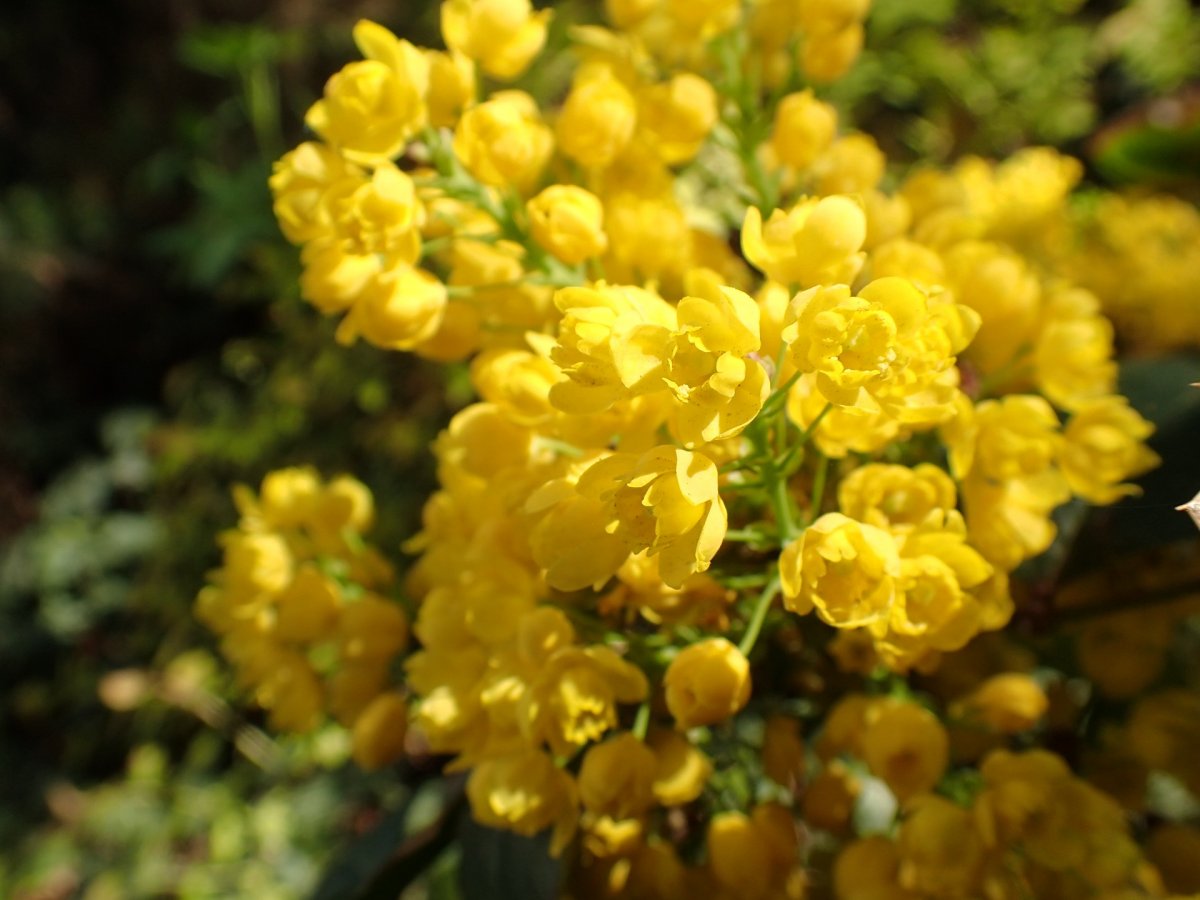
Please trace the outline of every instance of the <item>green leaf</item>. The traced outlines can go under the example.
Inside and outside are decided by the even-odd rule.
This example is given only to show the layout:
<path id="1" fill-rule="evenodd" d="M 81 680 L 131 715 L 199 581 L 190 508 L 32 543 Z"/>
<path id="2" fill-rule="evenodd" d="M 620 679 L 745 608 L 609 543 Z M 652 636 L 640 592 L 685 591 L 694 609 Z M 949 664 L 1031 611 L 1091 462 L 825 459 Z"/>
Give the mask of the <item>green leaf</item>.
<path id="1" fill-rule="evenodd" d="M 464 816 L 460 831 L 462 854 L 459 871 L 460 883 L 464 900 L 553 900 L 558 897 L 561 878 L 561 861 L 550 856 L 548 830 L 534 837 L 525 837 L 511 832 L 496 830 L 480 825 L 468 816 Z"/>
<path id="2" fill-rule="evenodd" d="M 329 867 L 309 900 L 395 900 L 402 891 L 423 875 L 453 841 L 456 823 L 464 807 L 461 781 L 441 782 L 444 801 L 441 815 L 419 832 L 410 835 L 410 816 L 416 798 L 422 796 L 422 791 L 411 791 L 400 807 L 387 814 L 374 829 L 350 845 Z"/>

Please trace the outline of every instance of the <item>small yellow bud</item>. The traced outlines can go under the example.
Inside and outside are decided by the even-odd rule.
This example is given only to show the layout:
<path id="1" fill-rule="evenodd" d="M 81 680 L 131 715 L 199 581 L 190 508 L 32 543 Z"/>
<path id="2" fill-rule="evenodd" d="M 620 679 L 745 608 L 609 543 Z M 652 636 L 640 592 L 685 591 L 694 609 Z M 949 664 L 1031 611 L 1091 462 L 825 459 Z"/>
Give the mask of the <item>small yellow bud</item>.
<path id="1" fill-rule="evenodd" d="M 580 796 L 585 807 L 592 813 L 617 819 L 625 819 L 637 816 L 649 809 L 654 801 L 652 786 L 654 780 L 656 761 L 654 752 L 633 734 L 626 732 L 589 749 L 584 757 L 578 780 Z"/>
<path id="2" fill-rule="evenodd" d="M 558 118 L 555 132 L 560 150 L 564 155 L 588 168 L 604 168 L 612 163 L 629 142 L 637 122 L 636 104 L 630 91 L 606 69 L 577 80 L 567 97 Z"/>
<path id="3" fill-rule="evenodd" d="M 782 163 L 798 169 L 807 169 L 829 146 L 835 137 L 837 126 L 837 113 L 834 107 L 815 98 L 810 90 L 791 94 L 783 98 L 777 109 L 772 140 L 776 155 Z"/>
<path id="4" fill-rule="evenodd" d="M 990 728 L 998 732 L 1014 734 L 1033 728 L 1048 710 L 1048 700 L 1041 686 L 1026 674 L 1012 672 L 994 676 L 983 683 L 964 701 L 964 712 L 969 717 L 976 716 Z"/>
<path id="5" fill-rule="evenodd" d="M 377 770 L 396 761 L 403 755 L 407 724 L 408 710 L 405 698 L 398 691 L 378 695 L 365 709 L 354 723 L 352 734 L 353 747 L 351 755 L 358 766 L 367 771 Z"/>
<path id="6" fill-rule="evenodd" d="M 718 723 L 734 715 L 743 708 L 751 695 L 751 682 L 749 662 L 739 649 L 723 638 L 709 638 L 684 648 L 672 661 L 664 678 L 667 705 L 679 729 Z"/>
<path id="7" fill-rule="evenodd" d="M 603 229 L 603 208 L 599 199 L 589 191 L 573 185 L 554 184 L 527 202 L 531 233 L 536 242 L 558 259 L 570 265 L 574 265 L 603 253 L 607 246 L 607 238 Z"/>

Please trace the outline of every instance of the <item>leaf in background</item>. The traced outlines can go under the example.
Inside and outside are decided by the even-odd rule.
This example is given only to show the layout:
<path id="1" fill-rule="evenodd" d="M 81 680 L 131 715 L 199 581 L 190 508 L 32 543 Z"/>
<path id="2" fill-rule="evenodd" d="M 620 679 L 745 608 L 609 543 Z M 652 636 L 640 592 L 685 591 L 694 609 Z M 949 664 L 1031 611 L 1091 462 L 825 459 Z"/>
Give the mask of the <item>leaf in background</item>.
<path id="1" fill-rule="evenodd" d="M 558 897 L 561 877 L 561 862 L 549 855 L 549 833 L 545 832 L 535 837 L 528 837 L 484 827 L 469 816 L 464 816 L 459 835 L 462 849 L 460 868 L 460 884 L 465 900 L 553 900 Z"/>
<path id="2" fill-rule="evenodd" d="M 401 806 L 384 816 L 376 827 L 353 843 L 333 862 L 308 900 L 395 900 L 401 892 L 425 873 L 454 840 L 457 820 L 463 809 L 462 780 L 448 779 L 428 783 L 425 788 L 411 792 Z M 411 833 L 411 818 L 418 799 L 427 800 L 431 790 L 442 795 L 441 812 L 431 823 L 415 833 Z"/>
<path id="3" fill-rule="evenodd" d="M 1114 182 L 1156 186 L 1196 184 L 1200 170 L 1200 91 L 1193 90 L 1168 97 L 1157 99 L 1123 117 L 1099 132 L 1090 143 L 1090 155 L 1095 166 L 1105 177 Z"/>

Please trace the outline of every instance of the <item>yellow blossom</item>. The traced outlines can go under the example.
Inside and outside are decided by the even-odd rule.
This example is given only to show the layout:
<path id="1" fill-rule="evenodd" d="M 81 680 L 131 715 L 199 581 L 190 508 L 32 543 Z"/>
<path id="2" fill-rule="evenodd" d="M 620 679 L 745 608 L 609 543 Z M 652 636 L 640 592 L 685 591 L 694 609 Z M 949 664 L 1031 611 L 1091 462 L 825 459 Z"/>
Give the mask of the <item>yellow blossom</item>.
<path id="1" fill-rule="evenodd" d="M 690 575 L 706 570 L 723 542 L 727 524 L 726 509 L 719 495 L 717 469 L 714 463 L 702 454 L 660 445 L 641 455 L 618 453 L 599 460 L 580 476 L 578 486 L 580 494 L 605 503 L 615 527 L 610 532 L 625 543 L 630 554 L 646 550 L 652 555 L 658 555 L 660 572 L 664 583 L 679 588 Z"/>
<path id="2" fill-rule="evenodd" d="M 1065 427 L 1058 460 L 1063 473 L 1073 493 L 1096 504 L 1112 504 L 1122 497 L 1141 493 L 1137 486 L 1122 483 L 1125 479 L 1143 474 L 1159 464 L 1160 458 L 1143 443 L 1153 432 L 1153 425 L 1140 416 L 1123 397 L 1113 395 L 1079 404 Z"/>
<path id="3" fill-rule="evenodd" d="M 588 168 L 598 169 L 610 166 L 632 138 L 637 121 L 637 107 L 632 93 L 607 67 L 585 71 L 576 80 L 560 112 L 555 128 L 559 148 L 564 155 Z"/>
<path id="4" fill-rule="evenodd" d="M 823 196 L 849 194 L 863 194 L 875 188 L 884 175 L 886 159 L 873 138 L 865 134 L 851 134 L 838 139 L 814 162 L 813 169 L 817 193 Z"/>
<path id="5" fill-rule="evenodd" d="M 275 162 L 269 183 L 274 199 L 274 212 L 281 229 L 290 242 L 299 244 L 328 235 L 333 229 L 325 199 L 331 186 L 344 179 L 360 176 L 359 170 L 347 161 L 335 150 L 319 142 L 310 141 L 301 144 Z"/>
<path id="6" fill-rule="evenodd" d="M 900 829 L 897 842 L 900 856 L 898 878 L 900 886 L 924 896 L 952 898 L 976 896 L 985 856 L 985 848 L 973 825 L 970 811 L 940 796 L 926 794 L 915 798 L 908 808 Z"/>
<path id="7" fill-rule="evenodd" d="M 603 735 L 617 723 L 617 704 L 640 703 L 648 692 L 646 677 L 640 670 L 606 647 L 599 646 L 584 648 L 569 646 L 552 653 L 540 666 L 528 690 L 521 698 L 519 715 L 523 732 L 535 742 L 545 742 L 556 755 L 566 755 Z"/>
<path id="8" fill-rule="evenodd" d="M 868 724 L 862 736 L 863 757 L 874 774 L 883 779 L 901 802 L 934 788 L 946 770 L 949 758 L 949 744 L 947 732 L 935 715 L 915 703 L 904 701 L 892 701 L 879 705 L 868 718 Z"/>
<path id="9" fill-rule="evenodd" d="M 939 467 L 925 462 L 913 467 L 872 463 L 853 470 L 838 486 L 839 507 L 844 514 L 860 521 L 880 527 L 899 526 L 915 526 L 926 520 L 931 512 L 951 510 L 956 507 L 956 490 L 953 480 Z"/>
<path id="10" fill-rule="evenodd" d="M 553 134 L 541 120 L 536 102 L 530 95 L 520 91 L 509 90 L 493 93 L 488 100 L 465 111 L 456 126 L 453 143 L 454 152 L 467 170 L 483 184 L 498 187 L 511 186 L 526 194 L 534 187 L 553 150 Z"/>
<path id="11" fill-rule="evenodd" d="M 680 73 L 665 82 L 649 87 L 637 95 L 639 132 L 664 162 L 674 165 L 688 161 L 695 156 L 718 119 L 718 104 L 716 92 L 706 80 L 692 73 Z"/>
<path id="12" fill-rule="evenodd" d="M 897 597 L 897 580 L 900 574 L 899 552 L 894 539 L 887 531 L 858 522 L 840 513 L 829 513 L 820 517 L 796 540 L 785 547 L 779 561 L 785 607 L 802 615 L 815 609 L 823 621 L 840 628 L 886 625 Z"/>
<path id="13" fill-rule="evenodd" d="M 452 50 L 445 52 L 426 49 L 425 54 L 429 67 L 429 82 L 426 100 L 430 125 L 437 128 L 447 127 L 452 128 L 457 124 L 463 110 L 472 104 L 476 97 L 476 74 L 474 62 L 465 54 Z"/>
<path id="14" fill-rule="evenodd" d="M 860 252 L 866 237 L 866 217 L 860 205 L 848 197 L 832 196 L 821 199 L 811 198 L 803 200 L 787 211 L 775 209 L 765 224 L 758 209 L 752 206 L 748 208 L 742 230 L 742 248 L 748 260 L 773 280 L 785 284 L 806 287 L 818 284 L 851 283 L 863 265 L 864 255 Z"/>
<path id="15" fill-rule="evenodd" d="M 654 804 L 652 787 L 655 779 L 656 754 L 632 733 L 624 732 L 617 736 L 590 748 L 585 754 L 578 778 L 579 793 L 584 806 L 591 812 L 619 819 L 640 815 Z"/>
<path id="16" fill-rule="evenodd" d="M 407 704 L 403 695 L 397 692 L 382 693 L 369 703 L 354 723 L 352 734 L 353 745 L 352 756 L 356 764 L 361 768 L 368 771 L 379 769 L 396 761 L 403 755 L 408 715 Z"/>
<path id="17" fill-rule="evenodd" d="M 805 787 L 803 798 L 803 820 L 812 826 L 836 833 L 843 833 L 850 824 L 858 797 L 861 792 L 861 782 L 841 760 L 833 760 Z"/>
<path id="18" fill-rule="evenodd" d="M 976 719 L 995 731 L 1008 734 L 1026 731 L 1034 727 L 1047 711 L 1049 704 L 1045 691 L 1032 678 L 1022 673 L 1011 672 L 990 677 L 961 702 L 961 711 L 968 721 Z"/>
<path id="19" fill-rule="evenodd" d="M 556 855 L 561 852 L 577 828 L 578 791 L 571 775 L 556 766 L 547 754 L 529 750 L 482 762 L 475 766 L 468 781 L 466 790 L 473 816 L 481 824 L 531 836 L 552 825 L 551 851 Z"/>
<path id="20" fill-rule="evenodd" d="M 372 22 L 361 19 L 354 28 L 354 40 L 366 59 L 349 64 L 327 81 L 323 98 L 310 107 L 305 122 L 326 141 L 335 147 L 350 161 L 364 165 L 375 165 L 398 155 L 409 138 L 425 125 L 427 114 L 424 99 L 428 83 L 428 64 L 421 51 L 408 42 L 397 38 L 384 28 Z"/>
<path id="21" fill-rule="evenodd" d="M 734 645 L 722 638 L 709 638 L 684 648 L 671 662 L 664 677 L 667 705 L 679 728 L 683 729 L 720 722 L 736 714 L 749 701 L 751 685 L 749 664 L 745 657 Z"/>
<path id="22" fill-rule="evenodd" d="M 544 44 L 551 12 L 546 10 L 535 13 L 529 0 L 444 0 L 441 9 L 441 30 L 447 46 L 477 62 L 485 73 L 495 78 L 508 81 L 516 78 L 527 68 Z"/>
<path id="23" fill-rule="evenodd" d="M 837 125 L 837 112 L 833 106 L 815 98 L 810 90 L 786 95 L 777 106 L 772 137 L 772 144 L 776 155 L 782 163 L 801 170 L 806 169 L 829 147 L 835 137 Z"/>
<path id="24" fill-rule="evenodd" d="M 590 192 L 576 186 L 555 184 L 545 189 L 527 203 L 526 209 L 529 216 L 531 233 L 536 242 L 560 261 L 574 265 L 603 253 L 607 246 L 607 238 L 603 229 L 603 207 L 598 198 Z"/>
<path id="25" fill-rule="evenodd" d="M 655 773 L 652 788 L 655 799 L 662 806 L 676 806 L 690 803 L 701 795 L 713 771 L 713 764 L 705 754 L 677 731 L 665 730 L 651 731 L 647 741 L 655 755 Z"/>
<path id="26" fill-rule="evenodd" d="M 978 317 L 969 309 L 938 296 L 930 297 L 909 280 L 886 277 L 869 283 L 854 298 L 845 285 L 813 288 L 794 297 L 783 336 L 789 345 L 789 357 L 801 372 L 814 372 L 816 388 L 832 403 L 873 412 L 881 410 L 905 423 L 929 426 L 953 416 L 958 395 L 955 359 L 971 340 L 978 326 Z"/>
<path id="27" fill-rule="evenodd" d="M 445 285 L 428 272 L 401 264 L 379 275 L 368 282 L 338 329 L 337 338 L 341 343 L 351 343 L 359 337 L 385 349 L 411 349 L 436 331 L 445 312 L 447 293 Z"/>

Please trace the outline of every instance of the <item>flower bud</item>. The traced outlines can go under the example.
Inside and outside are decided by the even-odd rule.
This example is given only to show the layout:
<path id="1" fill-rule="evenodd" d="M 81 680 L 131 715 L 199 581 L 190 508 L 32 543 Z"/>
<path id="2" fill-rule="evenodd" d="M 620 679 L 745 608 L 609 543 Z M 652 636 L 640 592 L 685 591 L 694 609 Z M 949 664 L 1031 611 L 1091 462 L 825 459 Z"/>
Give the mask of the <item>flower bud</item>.
<path id="1" fill-rule="evenodd" d="M 679 728 L 684 729 L 721 722 L 734 715 L 746 705 L 751 693 L 750 667 L 747 659 L 738 648 L 723 638 L 710 638 L 684 648 L 671 663 L 664 678 L 667 705 Z"/>
<path id="2" fill-rule="evenodd" d="M 603 229 L 603 208 L 599 199 L 587 190 L 571 185 L 556 184 L 545 189 L 527 203 L 531 232 L 535 241 L 559 260 L 570 265 L 574 265 L 601 254 L 607 247 L 607 238 Z"/>
<path id="3" fill-rule="evenodd" d="M 624 819 L 640 815 L 654 803 L 652 784 L 654 780 L 656 761 L 654 752 L 633 734 L 626 732 L 612 739 L 591 747 L 584 757 L 578 780 L 580 796 L 584 805 L 590 812 L 619 819 Z"/>
<path id="4" fill-rule="evenodd" d="M 396 761 L 403 755 L 407 724 L 408 709 L 404 696 L 397 692 L 389 692 L 377 696 L 366 708 L 355 721 L 352 732 L 352 757 L 358 766 L 367 771 L 377 770 Z"/>
<path id="5" fill-rule="evenodd" d="M 777 109 L 772 140 L 776 155 L 782 163 L 798 169 L 807 169 L 815 160 L 834 141 L 837 125 L 837 113 L 834 107 L 815 98 L 810 90 L 784 96 Z"/>

